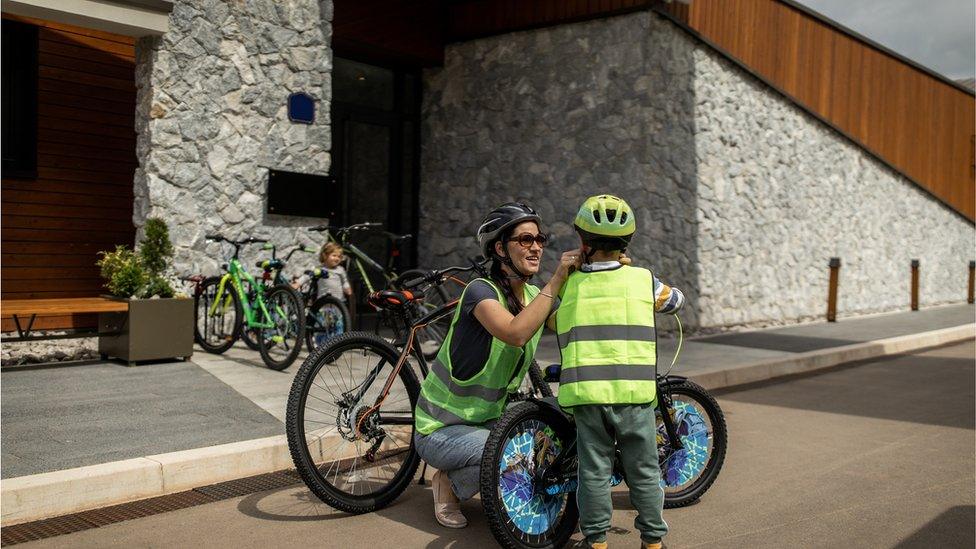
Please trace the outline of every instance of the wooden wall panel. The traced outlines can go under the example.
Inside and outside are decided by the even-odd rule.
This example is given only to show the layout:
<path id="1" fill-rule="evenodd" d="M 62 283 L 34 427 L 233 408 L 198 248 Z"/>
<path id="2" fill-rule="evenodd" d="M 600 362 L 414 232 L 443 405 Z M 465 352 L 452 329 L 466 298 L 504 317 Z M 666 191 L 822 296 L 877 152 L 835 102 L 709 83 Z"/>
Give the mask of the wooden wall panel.
<path id="1" fill-rule="evenodd" d="M 666 4 L 659 8 L 694 33 L 884 161 L 968 219 L 976 219 L 976 172 L 973 165 L 976 107 L 974 95 L 872 43 L 789 2 L 777 0 L 694 0 L 690 5 Z"/>
<path id="2" fill-rule="evenodd" d="M 118 244 L 133 245 L 133 175 L 136 167 L 134 115 L 135 111 L 134 38 L 103 32 L 6 14 L 2 17 L 38 26 L 38 121 L 37 178 L 29 179 L 3 177 L 0 198 L 2 298 L 13 299 L 97 296 L 104 292 L 96 263 L 98 251 L 112 249 Z M 93 314 L 73 317 L 43 318 L 43 328 L 94 326 Z"/>

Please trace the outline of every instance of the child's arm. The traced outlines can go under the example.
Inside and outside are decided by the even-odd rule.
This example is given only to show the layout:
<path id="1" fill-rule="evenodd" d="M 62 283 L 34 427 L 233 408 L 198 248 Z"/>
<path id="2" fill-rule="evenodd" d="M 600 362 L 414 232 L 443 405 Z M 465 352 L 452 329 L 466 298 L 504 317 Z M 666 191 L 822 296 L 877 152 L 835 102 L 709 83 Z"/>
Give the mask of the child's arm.
<path id="1" fill-rule="evenodd" d="M 664 314 L 674 314 L 681 309 L 684 303 L 684 297 L 682 292 L 661 282 L 656 276 L 654 280 L 655 311 Z"/>

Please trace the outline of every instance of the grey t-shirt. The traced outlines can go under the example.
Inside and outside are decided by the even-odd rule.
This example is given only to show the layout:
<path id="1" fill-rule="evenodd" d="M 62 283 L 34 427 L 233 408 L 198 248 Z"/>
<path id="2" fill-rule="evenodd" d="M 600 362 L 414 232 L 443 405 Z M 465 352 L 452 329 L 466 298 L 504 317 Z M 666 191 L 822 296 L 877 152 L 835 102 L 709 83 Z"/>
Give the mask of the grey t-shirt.
<path id="1" fill-rule="evenodd" d="M 450 352 L 452 368 L 452 376 L 459 380 L 468 380 L 480 372 L 489 356 L 492 339 L 491 335 L 482 325 L 474 315 L 474 309 L 482 301 L 486 299 L 498 300 L 498 296 L 490 284 L 484 280 L 479 279 L 470 283 L 465 289 L 460 306 L 460 315 L 454 330 L 450 347 Z M 551 311 L 555 311 L 558 306 L 558 298 L 553 304 Z"/>

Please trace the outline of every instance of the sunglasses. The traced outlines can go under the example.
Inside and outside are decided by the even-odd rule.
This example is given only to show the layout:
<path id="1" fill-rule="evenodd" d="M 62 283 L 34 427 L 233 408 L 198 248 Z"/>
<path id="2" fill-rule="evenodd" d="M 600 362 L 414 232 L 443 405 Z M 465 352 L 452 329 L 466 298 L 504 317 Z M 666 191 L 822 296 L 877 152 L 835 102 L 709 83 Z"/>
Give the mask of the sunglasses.
<path id="1" fill-rule="evenodd" d="M 547 235 L 542 233 L 534 235 L 528 233 L 524 233 L 508 239 L 509 242 L 517 242 L 522 248 L 530 248 L 534 242 L 541 247 L 545 247 L 548 243 L 550 239 Z"/>

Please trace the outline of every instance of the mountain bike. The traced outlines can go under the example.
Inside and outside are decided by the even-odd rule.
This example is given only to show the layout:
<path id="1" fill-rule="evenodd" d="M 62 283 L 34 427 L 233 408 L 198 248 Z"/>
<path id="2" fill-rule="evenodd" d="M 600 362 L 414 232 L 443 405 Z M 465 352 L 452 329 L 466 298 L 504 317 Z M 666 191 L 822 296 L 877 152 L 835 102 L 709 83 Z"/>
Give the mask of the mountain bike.
<path id="1" fill-rule="evenodd" d="M 549 547 L 563 547 L 576 530 L 578 518 L 576 498 L 578 459 L 576 448 L 576 431 L 572 416 L 561 409 L 555 398 L 530 398 L 506 410 L 492 428 L 487 440 L 481 464 L 480 493 L 487 521 L 494 537 L 501 546 L 510 549 Z M 656 437 L 665 509 L 686 506 L 700 499 L 716 479 L 724 462 L 727 448 L 727 429 L 724 415 L 717 402 L 705 389 L 684 377 L 670 374 L 670 369 L 663 375 L 657 375 Z M 609 483 L 615 486 L 626 480 L 621 467 L 618 449 Z M 546 381 L 558 381 L 559 364 L 546 368 Z"/>
<path id="2" fill-rule="evenodd" d="M 394 270 L 394 263 L 399 247 L 411 239 L 412 235 L 398 235 L 387 232 L 382 232 L 391 242 L 391 253 L 384 267 L 349 240 L 352 235 L 366 231 L 377 231 L 381 224 L 373 222 L 366 222 L 344 227 L 333 227 L 325 225 L 308 228 L 314 232 L 323 232 L 327 240 L 339 244 L 349 255 L 347 271 L 357 273 L 368 296 L 385 287 L 401 288 L 405 282 L 423 277 L 427 272 L 419 269 L 411 269 L 398 273 Z M 418 334 L 419 345 L 427 359 L 432 360 L 436 355 L 449 329 L 449 319 L 442 319 L 424 327 Z M 415 313 L 421 316 L 427 312 L 431 312 L 450 301 L 449 294 L 441 284 L 430 285 L 425 291 L 423 298 L 409 305 L 417 309 Z M 375 284 L 369 274 L 370 270 L 379 273 L 383 280 L 380 285 Z M 387 325 L 395 330 L 400 327 L 387 314 L 383 318 Z"/>
<path id="3" fill-rule="evenodd" d="M 304 335 L 304 309 L 299 294 L 287 284 L 274 285 L 267 289 L 244 269 L 239 259 L 240 247 L 250 244 L 267 243 L 264 239 L 250 238 L 236 242 L 219 235 L 206 235 L 208 241 L 229 243 L 235 248 L 231 259 L 221 267 L 227 272 L 222 276 L 209 278 L 202 283 L 195 298 L 196 329 L 200 337 L 198 342 L 208 353 L 224 353 L 241 335 L 243 326 L 258 330 L 258 349 L 265 364 L 271 369 L 282 370 L 288 367 L 298 355 Z M 254 292 L 253 301 L 248 294 L 249 290 Z"/>
<path id="4" fill-rule="evenodd" d="M 405 289 L 382 290 L 370 295 L 370 303 L 389 312 L 401 325 L 405 338 L 392 343 L 370 332 L 349 332 L 334 338 L 308 356 L 297 373 L 289 394 L 286 416 L 286 431 L 292 458 L 303 480 L 317 497 L 337 509 L 352 513 L 364 513 L 381 508 L 396 498 L 407 486 L 421 462 L 413 446 L 414 410 L 420 389 L 416 369 L 422 378 L 429 373 L 428 362 L 416 346 L 418 332 L 431 323 L 454 314 L 457 301 L 452 301 L 420 317 L 416 316 L 419 309 L 410 305 L 420 300 L 426 286 L 443 283 L 454 274 L 476 270 L 481 265 L 475 264 L 470 267 L 457 267 L 431 272 L 420 278 L 404 283 Z M 534 360 L 527 367 L 527 380 L 516 399 L 532 394 L 543 398 L 552 394 Z"/>

